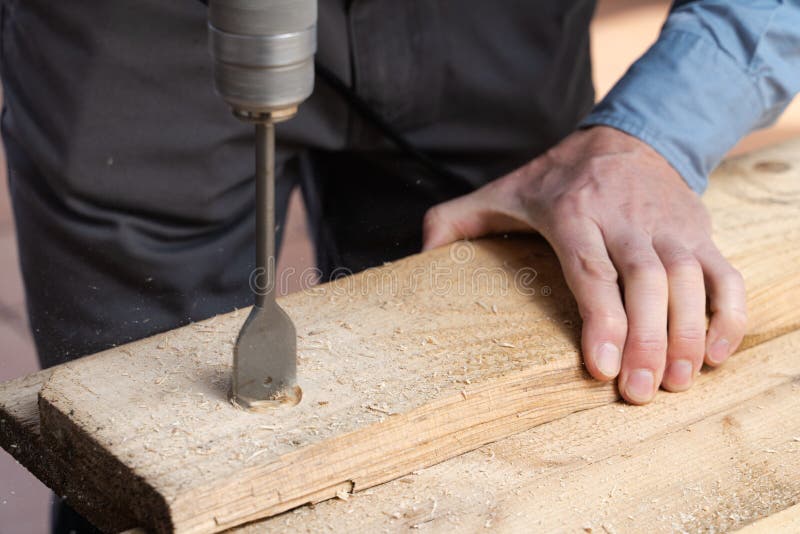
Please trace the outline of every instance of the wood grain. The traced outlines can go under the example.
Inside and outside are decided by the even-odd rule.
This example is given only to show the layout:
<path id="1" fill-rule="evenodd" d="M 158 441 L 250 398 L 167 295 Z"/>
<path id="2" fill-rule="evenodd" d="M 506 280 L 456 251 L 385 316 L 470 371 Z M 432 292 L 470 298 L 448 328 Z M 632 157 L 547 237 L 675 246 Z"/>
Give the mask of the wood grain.
<path id="1" fill-rule="evenodd" d="M 800 366 L 800 332 L 794 332 L 743 351 L 722 368 L 704 373 L 689 394 L 661 394 L 650 406 L 638 407 L 617 403 L 570 415 L 353 496 L 299 509 L 235 531 L 241 534 L 269 531 L 290 532 L 399 532 L 415 527 L 430 532 L 474 532 L 487 528 L 499 532 L 726 532 L 800 502 Z"/>
<path id="2" fill-rule="evenodd" d="M 254 423 L 250 414 L 236 414 L 224 401 L 230 343 L 243 314 L 196 325 L 61 368 L 42 398 L 47 436 L 79 472 L 122 507 L 133 501 L 139 518 L 167 529 L 165 515 L 178 520 L 179 530 L 212 530 L 279 510 L 368 487 L 553 418 L 611 400 L 614 391 L 584 379 L 575 348 L 579 323 L 553 257 L 536 239 L 480 242 L 474 248 L 434 251 L 350 280 L 347 291 L 328 286 L 311 295 L 298 295 L 283 301 L 300 327 L 301 369 L 307 396 L 300 409 L 316 402 L 306 414 L 276 415 L 267 423 Z M 716 223 L 716 237 L 726 255 L 746 274 L 752 327 L 745 343 L 752 345 L 798 327 L 798 273 L 800 182 L 799 142 L 795 142 L 722 165 L 706 198 Z M 495 268 L 510 280 L 526 267 L 534 267 L 537 277 L 527 282 L 534 295 L 490 293 L 486 287 L 454 294 L 427 281 L 393 295 L 377 290 L 391 280 L 450 268 L 450 282 L 459 282 L 458 271 L 488 278 Z M 126 464 L 120 478 L 91 475 Z M 298 481 L 289 473 L 309 465 Z"/>
<path id="3" fill-rule="evenodd" d="M 576 347 L 578 316 L 550 252 L 540 240 L 509 239 L 461 245 L 455 250 L 443 249 L 380 268 L 374 280 L 369 272 L 353 277 L 340 292 L 335 284 L 282 301 L 300 331 L 299 350 L 304 401 L 298 406 L 258 415 L 237 410 L 226 401 L 231 345 L 243 315 L 222 317 L 112 351 L 91 360 L 71 363 L 54 372 L 40 396 L 43 435 L 120 505 L 134 498 L 133 513 L 146 527 L 191 532 L 219 530 L 303 504 L 370 487 L 568 413 L 612 402 L 617 396 L 612 386 L 586 379 Z M 398 288 L 413 280 L 415 290 L 380 293 L 396 281 Z M 525 286 L 512 286 L 525 268 L 535 268 Z M 539 295 L 546 284 L 550 296 Z M 470 287 L 458 288 L 461 279 Z"/>

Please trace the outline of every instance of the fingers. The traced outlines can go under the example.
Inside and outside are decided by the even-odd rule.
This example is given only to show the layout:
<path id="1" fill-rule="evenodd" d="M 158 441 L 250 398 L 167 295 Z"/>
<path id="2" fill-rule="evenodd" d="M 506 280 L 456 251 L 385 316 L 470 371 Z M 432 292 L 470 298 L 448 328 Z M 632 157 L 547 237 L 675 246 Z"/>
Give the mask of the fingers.
<path id="1" fill-rule="evenodd" d="M 660 385 L 671 391 L 682 391 L 690 388 L 704 360 L 711 365 L 719 365 L 740 345 L 746 328 L 745 293 L 742 278 L 710 243 L 697 254 L 675 240 L 651 241 L 650 236 L 625 233 L 620 238 L 604 240 L 595 226 L 579 228 L 573 221 L 553 240 L 568 282 L 578 302 L 584 321 L 583 350 L 587 367 L 592 375 L 600 379 L 612 378 L 619 369 L 619 389 L 624 399 L 636 405 L 650 402 Z M 707 335 L 705 325 L 706 285 L 709 289 L 712 316 Z M 622 279 L 625 305 L 623 310 L 616 282 L 616 271 Z M 613 346 L 623 346 L 621 364 Z"/>
<path id="2" fill-rule="evenodd" d="M 523 186 L 529 172 L 536 178 L 534 164 L 493 182 L 470 194 L 433 207 L 425 216 L 423 238 L 424 250 L 459 240 L 495 233 L 536 229 L 542 231 L 557 253 L 567 282 L 577 301 L 583 321 L 582 350 L 588 373 L 600 380 L 618 379 L 620 393 L 629 403 L 642 404 L 651 401 L 659 386 L 674 392 L 690 388 L 704 360 L 710 365 L 720 365 L 739 345 L 747 328 L 744 285 L 741 276 L 721 255 L 708 237 L 667 227 L 653 239 L 649 231 L 618 217 L 605 218 L 602 228 L 592 214 L 596 202 L 567 203 L 563 209 L 555 209 L 539 197 L 555 199 L 565 197 L 562 188 L 549 191 L 537 180 L 532 193 Z M 705 328 L 706 288 L 712 314 L 707 333 Z M 698 237 L 707 241 L 698 248 Z M 579 191 L 596 191 L 585 187 Z"/>
<path id="3" fill-rule="evenodd" d="M 564 221 L 552 235 L 547 236 L 558 256 L 567 282 L 576 299 L 583 320 L 582 347 L 585 365 L 592 376 L 600 380 L 610 380 L 617 376 L 620 369 L 627 328 L 627 322 L 617 279 L 617 273 L 607 253 L 601 232 L 591 221 L 574 222 Z"/>
<path id="4" fill-rule="evenodd" d="M 636 404 L 644 404 L 652 399 L 662 379 L 667 349 L 667 322 L 668 288 L 667 273 L 648 235 L 626 233 L 607 241 L 609 252 L 624 282 L 624 294 L 628 323 L 628 329 L 619 381 L 619 391 L 627 401 Z"/>
<path id="5" fill-rule="evenodd" d="M 746 331 L 747 321 L 745 285 L 741 274 L 731 266 L 713 245 L 709 245 L 697 254 L 705 274 L 705 283 L 708 288 L 711 316 L 705 344 L 705 361 L 708 365 L 717 366 L 726 360 L 738 347 Z"/>
<path id="6" fill-rule="evenodd" d="M 705 291 L 702 267 L 693 253 L 677 242 L 669 241 L 653 243 L 667 274 L 669 295 L 668 316 L 668 343 L 665 372 L 662 382 L 663 387 L 671 391 L 683 391 L 691 387 L 694 377 L 702 365 L 705 349 Z"/>

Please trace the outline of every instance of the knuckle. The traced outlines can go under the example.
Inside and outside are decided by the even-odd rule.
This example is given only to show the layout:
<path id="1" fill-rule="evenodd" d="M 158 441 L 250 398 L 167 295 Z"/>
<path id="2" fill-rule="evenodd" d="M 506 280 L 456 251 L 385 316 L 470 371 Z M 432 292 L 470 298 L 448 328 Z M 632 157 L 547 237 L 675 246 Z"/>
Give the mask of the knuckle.
<path id="1" fill-rule="evenodd" d="M 655 332 L 632 332 L 626 343 L 626 348 L 637 353 L 656 354 L 662 355 L 666 353 L 667 345 L 667 341 L 666 336 Z"/>
<path id="2" fill-rule="evenodd" d="M 556 216 L 568 216 L 572 217 L 579 216 L 584 216 L 591 213 L 596 197 L 596 195 L 591 184 L 580 184 L 572 187 L 558 196 L 554 201 L 553 212 Z"/>
<path id="3" fill-rule="evenodd" d="M 702 271 L 700 264 L 694 256 L 688 253 L 680 252 L 672 255 L 664 261 L 664 266 L 669 276 L 686 277 L 701 275 Z"/>
<path id="4" fill-rule="evenodd" d="M 692 326 L 684 326 L 677 329 L 670 337 L 670 342 L 682 345 L 686 345 L 695 346 L 704 343 L 706 335 L 705 329 Z"/>
<path id="5" fill-rule="evenodd" d="M 589 278 L 609 284 L 616 284 L 618 280 L 618 274 L 612 263 L 606 258 L 598 257 L 597 255 L 585 250 L 575 250 L 575 263 L 580 274 Z"/>
<path id="6" fill-rule="evenodd" d="M 623 261 L 623 271 L 628 277 L 641 278 L 649 278 L 666 277 L 666 273 L 663 264 L 655 257 L 648 255 L 634 255 Z"/>
<path id="7" fill-rule="evenodd" d="M 735 307 L 730 309 L 725 313 L 726 321 L 730 326 L 733 329 L 738 332 L 744 331 L 746 329 L 748 318 L 746 310 L 742 308 Z"/>
<path id="8" fill-rule="evenodd" d="M 627 319 L 624 313 L 618 313 L 610 310 L 600 309 L 581 309 L 581 316 L 584 322 L 591 323 L 605 332 L 611 332 L 619 334 L 623 336 L 627 330 Z"/>
<path id="9" fill-rule="evenodd" d="M 601 178 L 606 176 L 618 174 L 619 169 L 613 158 L 593 157 L 584 163 L 582 171 L 589 176 L 596 178 Z"/>
<path id="10" fill-rule="evenodd" d="M 726 273 L 723 277 L 723 281 L 726 288 L 739 292 L 744 293 L 745 283 L 744 278 L 740 271 L 732 267 Z"/>

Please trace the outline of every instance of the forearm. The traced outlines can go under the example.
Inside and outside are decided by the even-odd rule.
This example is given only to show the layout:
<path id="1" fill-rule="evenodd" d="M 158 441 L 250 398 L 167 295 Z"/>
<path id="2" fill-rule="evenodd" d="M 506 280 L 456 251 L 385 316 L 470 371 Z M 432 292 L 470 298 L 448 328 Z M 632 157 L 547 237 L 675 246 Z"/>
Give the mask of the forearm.
<path id="1" fill-rule="evenodd" d="M 707 175 L 738 140 L 752 130 L 769 124 L 775 120 L 800 89 L 800 0 L 750 0 L 688 0 L 676 2 L 658 40 L 640 60 L 636 62 L 606 97 L 583 122 L 583 126 L 602 124 L 614 127 L 645 141 L 666 158 L 696 192 L 705 189 Z"/>

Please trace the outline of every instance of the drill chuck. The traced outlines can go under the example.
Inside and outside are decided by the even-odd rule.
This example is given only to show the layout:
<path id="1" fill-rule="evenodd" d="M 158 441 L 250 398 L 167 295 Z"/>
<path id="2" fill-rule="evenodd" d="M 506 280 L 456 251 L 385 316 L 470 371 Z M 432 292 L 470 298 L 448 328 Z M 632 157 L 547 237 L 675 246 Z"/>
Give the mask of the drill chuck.
<path id="1" fill-rule="evenodd" d="M 240 118 L 253 118 L 270 115 L 274 120 L 293 113 L 297 106 L 312 93 L 314 81 L 314 57 L 316 44 L 317 0 L 209 0 L 209 44 L 213 62 L 215 89 Z"/>

